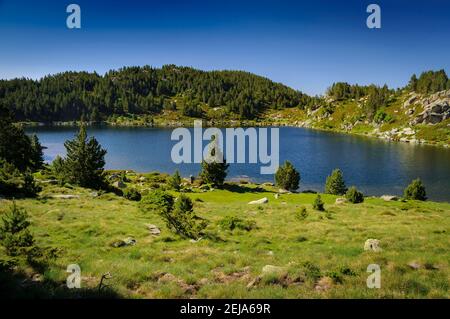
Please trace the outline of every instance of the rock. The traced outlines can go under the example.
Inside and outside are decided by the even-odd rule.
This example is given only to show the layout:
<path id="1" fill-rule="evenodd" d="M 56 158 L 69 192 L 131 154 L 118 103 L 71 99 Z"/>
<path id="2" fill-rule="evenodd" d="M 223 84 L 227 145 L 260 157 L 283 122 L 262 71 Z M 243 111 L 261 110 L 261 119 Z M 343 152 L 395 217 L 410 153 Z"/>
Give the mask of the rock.
<path id="1" fill-rule="evenodd" d="M 264 204 L 268 203 L 268 199 L 269 198 L 265 197 L 258 200 L 255 200 L 248 203 L 248 204 L 252 205 L 257 204 Z"/>
<path id="2" fill-rule="evenodd" d="M 342 204 L 347 202 L 347 199 L 345 198 L 336 198 L 335 203 L 336 204 Z"/>
<path id="3" fill-rule="evenodd" d="M 58 180 L 54 179 L 49 179 L 51 180 L 44 180 L 40 181 L 41 184 L 45 184 L 56 185 L 58 184 Z"/>
<path id="4" fill-rule="evenodd" d="M 274 183 L 268 182 L 266 182 L 261 185 L 266 186 L 273 187 L 274 185 Z"/>
<path id="5" fill-rule="evenodd" d="M 32 282 L 42 282 L 44 279 L 42 275 L 38 273 L 37 273 L 33 275 L 31 279 Z"/>
<path id="6" fill-rule="evenodd" d="M 407 264 L 411 269 L 416 270 L 420 269 L 421 267 L 421 265 L 419 263 L 415 262 L 411 262 Z"/>
<path id="7" fill-rule="evenodd" d="M 77 199 L 81 197 L 78 195 L 63 194 L 59 194 L 57 195 L 53 195 L 52 198 L 63 199 Z"/>
<path id="8" fill-rule="evenodd" d="M 382 250 L 380 246 L 380 241 L 376 239 L 367 239 L 364 245 L 364 250 L 367 251 L 373 251 L 378 252 Z"/>
<path id="9" fill-rule="evenodd" d="M 278 193 L 282 194 L 285 193 L 285 194 L 290 193 L 288 190 L 282 189 L 280 188 L 278 191 Z"/>
<path id="10" fill-rule="evenodd" d="M 262 269 L 262 275 L 269 275 L 273 274 L 280 275 L 286 272 L 285 268 L 277 266 L 269 265 L 265 265 Z"/>
<path id="11" fill-rule="evenodd" d="M 160 235 L 161 232 L 159 228 L 155 225 L 151 224 L 148 224 L 146 225 L 151 235 L 155 235 L 156 236 Z"/>
<path id="12" fill-rule="evenodd" d="M 379 197 L 385 201 L 397 201 L 399 198 L 397 196 L 391 195 L 381 195 L 383 196 Z"/>
<path id="13" fill-rule="evenodd" d="M 139 176 L 139 181 L 144 182 L 146 181 L 146 177 L 142 176 L 140 178 Z"/>
<path id="14" fill-rule="evenodd" d="M 98 192 L 92 192 L 89 194 L 90 196 L 96 198 L 94 197 L 98 197 Z"/>
<path id="15" fill-rule="evenodd" d="M 201 237 L 197 239 L 190 239 L 191 244 L 192 243 L 196 243 L 202 240 L 202 237 Z"/>
<path id="16" fill-rule="evenodd" d="M 109 180 L 113 180 L 118 178 L 121 177 L 117 174 L 112 174 L 109 176 Z"/>
<path id="17" fill-rule="evenodd" d="M 121 247 L 134 245 L 136 244 L 136 240 L 134 238 L 130 237 L 127 238 L 123 240 L 118 240 L 112 243 L 111 246 L 116 248 Z"/>
<path id="18" fill-rule="evenodd" d="M 416 100 L 417 102 L 418 96 L 415 94 L 414 94 L 404 102 L 403 107 L 406 108 L 413 104 Z"/>
<path id="19" fill-rule="evenodd" d="M 315 286 L 315 290 L 321 292 L 327 291 L 328 290 L 332 288 L 334 283 L 333 284 L 333 280 L 329 277 L 322 277 L 317 283 Z"/>
<path id="20" fill-rule="evenodd" d="M 126 188 L 126 186 L 124 182 L 120 181 L 117 181 L 112 184 L 112 185 L 117 188 Z"/>
<path id="21" fill-rule="evenodd" d="M 277 194 L 274 194 L 275 199 L 279 199 L 280 195 L 281 194 L 275 193 Z"/>
<path id="22" fill-rule="evenodd" d="M 434 124 L 439 123 L 450 117 L 450 90 L 435 93 L 428 98 L 422 100 L 423 107 L 424 111 L 420 113 L 417 117 L 413 122 L 415 124 L 423 123 L 428 124 Z"/>

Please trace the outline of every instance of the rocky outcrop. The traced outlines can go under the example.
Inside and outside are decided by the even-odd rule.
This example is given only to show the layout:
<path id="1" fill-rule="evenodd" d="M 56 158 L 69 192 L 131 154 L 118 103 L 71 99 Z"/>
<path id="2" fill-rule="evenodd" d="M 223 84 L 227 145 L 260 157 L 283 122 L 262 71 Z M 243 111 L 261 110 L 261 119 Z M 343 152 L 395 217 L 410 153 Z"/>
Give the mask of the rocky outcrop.
<path id="1" fill-rule="evenodd" d="M 450 90 L 438 92 L 420 100 L 423 106 L 423 111 L 413 120 L 412 124 L 434 124 L 439 123 L 449 118 L 450 118 Z"/>

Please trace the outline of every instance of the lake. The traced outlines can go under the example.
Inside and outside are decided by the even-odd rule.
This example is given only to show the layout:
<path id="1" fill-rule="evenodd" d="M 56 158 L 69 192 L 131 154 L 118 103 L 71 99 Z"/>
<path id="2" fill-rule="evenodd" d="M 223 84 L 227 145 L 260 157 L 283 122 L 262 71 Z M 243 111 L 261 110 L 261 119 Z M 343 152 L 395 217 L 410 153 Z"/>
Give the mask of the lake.
<path id="1" fill-rule="evenodd" d="M 450 201 L 450 149 L 421 145 L 412 145 L 405 143 L 388 142 L 372 138 L 290 127 L 280 127 L 280 164 L 286 160 L 291 161 L 301 174 L 300 190 L 312 189 L 322 192 L 326 178 L 334 168 L 341 168 L 348 186 L 355 185 L 367 195 L 395 194 L 400 195 L 411 180 L 420 177 L 425 184 L 429 199 L 440 201 Z M 152 128 L 134 128 L 90 127 L 87 134 L 95 136 L 102 146 L 107 149 L 106 162 L 106 169 L 127 169 L 142 172 L 157 171 L 171 173 L 178 169 L 183 176 L 198 175 L 201 164 L 174 164 L 171 159 L 171 149 L 177 142 L 171 140 L 172 129 Z M 56 156 L 65 154 L 64 141 L 73 138 L 77 131 L 77 128 L 59 127 L 27 127 L 27 133 L 36 133 L 45 147 L 45 161 L 52 161 Z M 273 175 L 260 175 L 260 164 L 230 164 L 228 178 L 237 180 L 248 178 L 255 182 L 273 181 Z"/>

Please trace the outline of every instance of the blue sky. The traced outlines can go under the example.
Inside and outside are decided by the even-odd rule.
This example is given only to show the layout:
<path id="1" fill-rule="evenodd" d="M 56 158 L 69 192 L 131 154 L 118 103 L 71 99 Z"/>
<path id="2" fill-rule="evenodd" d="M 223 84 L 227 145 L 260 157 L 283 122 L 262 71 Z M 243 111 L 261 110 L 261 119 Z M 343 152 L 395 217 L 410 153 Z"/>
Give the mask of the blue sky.
<path id="1" fill-rule="evenodd" d="M 221 69 L 244 70 L 268 77 L 309 94 L 322 94 L 331 83 L 338 81 L 363 84 L 387 84 L 392 87 L 404 86 L 412 74 L 431 69 L 444 69 L 450 74 L 450 0 L 413 1 L 409 0 L 333 1 L 316 0 L 312 1 L 255 0 L 161 1 L 157 0 L 141 1 L 50 1 L 46 0 L 24 1 L 0 0 L 0 78 L 28 77 L 37 78 L 45 75 L 68 70 L 104 71 L 124 66 L 148 64 L 157 67 L 166 64 L 186 65 L 206 70 Z M 66 5 L 76 3 L 81 6 L 82 28 L 78 30 L 66 28 Z M 366 25 L 366 6 L 374 2 L 381 6 L 382 29 L 368 29 Z"/>

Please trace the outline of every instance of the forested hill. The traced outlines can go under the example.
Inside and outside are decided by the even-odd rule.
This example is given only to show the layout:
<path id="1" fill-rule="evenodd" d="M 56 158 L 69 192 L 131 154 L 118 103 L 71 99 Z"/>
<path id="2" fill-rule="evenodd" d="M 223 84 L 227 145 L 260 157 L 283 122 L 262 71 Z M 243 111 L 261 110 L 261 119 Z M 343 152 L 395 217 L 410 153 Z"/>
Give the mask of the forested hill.
<path id="1" fill-rule="evenodd" d="M 166 65 L 161 68 L 143 67 L 129 67 L 110 71 L 103 76 L 96 73 L 80 72 L 66 72 L 48 76 L 38 80 L 24 79 L 0 80 L 0 107 L 5 106 L 12 112 L 16 121 L 38 121 L 45 122 L 78 120 L 82 118 L 93 121 L 101 121 L 113 115 L 138 114 L 147 114 L 152 115 L 160 113 L 164 110 L 177 110 L 186 116 L 201 117 L 205 110 L 220 108 L 229 115 L 245 119 L 253 118 L 266 109 L 281 109 L 291 107 L 303 108 L 314 103 L 315 99 L 283 85 L 250 73 L 238 71 L 202 71 L 187 67 L 180 67 L 173 65 Z"/>

